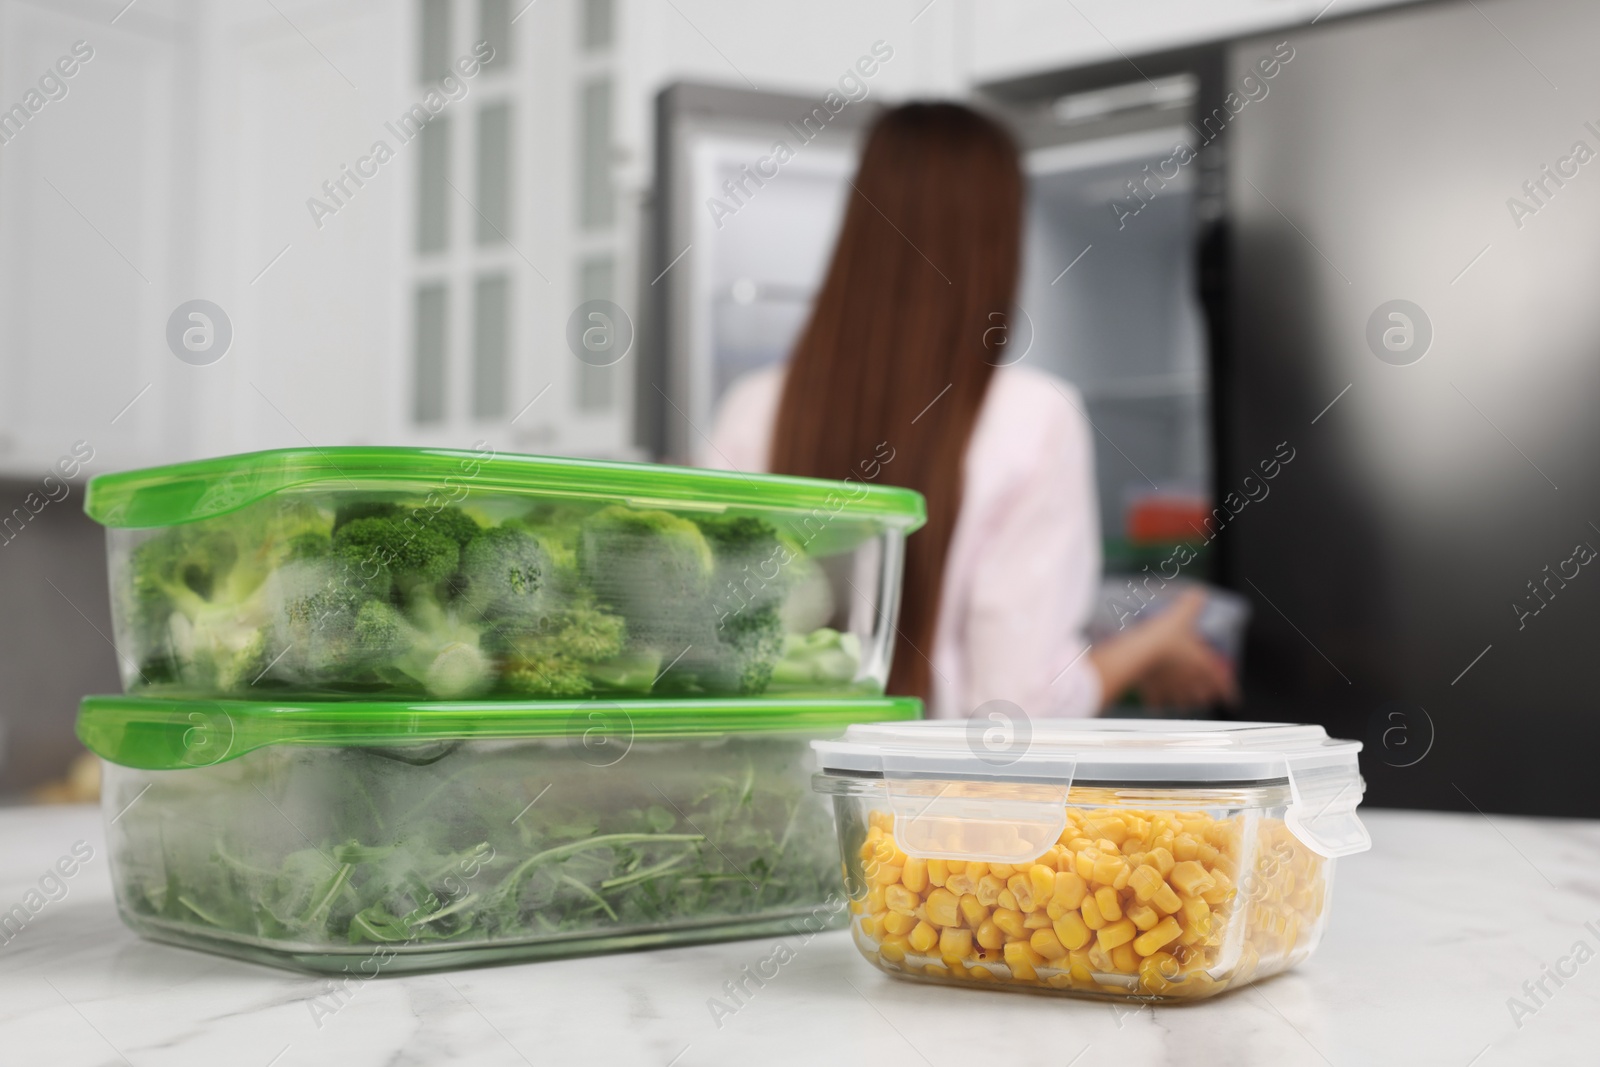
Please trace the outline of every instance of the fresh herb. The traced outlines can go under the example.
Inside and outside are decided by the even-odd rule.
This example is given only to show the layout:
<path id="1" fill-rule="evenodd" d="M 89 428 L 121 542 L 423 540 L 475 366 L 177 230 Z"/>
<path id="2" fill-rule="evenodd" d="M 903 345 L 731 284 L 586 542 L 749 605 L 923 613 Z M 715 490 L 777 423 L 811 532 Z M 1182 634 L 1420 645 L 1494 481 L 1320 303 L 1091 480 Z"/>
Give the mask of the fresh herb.
<path id="1" fill-rule="evenodd" d="M 132 914 L 195 934 L 292 949 L 345 944 L 453 943 L 476 945 L 577 938 L 787 916 L 811 910 L 835 890 L 840 858 L 825 802 L 811 792 L 804 740 L 776 736 L 638 742 L 621 765 L 590 767 L 566 741 L 465 741 L 428 763 L 405 759 L 404 749 L 273 747 L 225 764 L 164 776 L 117 829 L 119 897 Z"/>

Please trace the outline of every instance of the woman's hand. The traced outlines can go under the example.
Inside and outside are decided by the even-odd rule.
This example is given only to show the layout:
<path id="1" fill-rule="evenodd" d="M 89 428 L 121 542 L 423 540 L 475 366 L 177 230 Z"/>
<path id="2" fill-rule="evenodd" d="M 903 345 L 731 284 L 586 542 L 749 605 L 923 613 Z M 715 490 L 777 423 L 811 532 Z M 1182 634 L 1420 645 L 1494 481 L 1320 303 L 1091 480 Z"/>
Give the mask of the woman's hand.
<path id="1" fill-rule="evenodd" d="M 1136 689 L 1149 706 L 1196 709 L 1218 702 L 1236 703 L 1237 689 L 1232 665 L 1205 642 L 1194 626 L 1206 600 L 1203 590 L 1191 589 L 1180 594 L 1170 609 L 1094 647 L 1090 655 L 1102 679 L 1103 702 L 1109 705 L 1130 687 Z"/>

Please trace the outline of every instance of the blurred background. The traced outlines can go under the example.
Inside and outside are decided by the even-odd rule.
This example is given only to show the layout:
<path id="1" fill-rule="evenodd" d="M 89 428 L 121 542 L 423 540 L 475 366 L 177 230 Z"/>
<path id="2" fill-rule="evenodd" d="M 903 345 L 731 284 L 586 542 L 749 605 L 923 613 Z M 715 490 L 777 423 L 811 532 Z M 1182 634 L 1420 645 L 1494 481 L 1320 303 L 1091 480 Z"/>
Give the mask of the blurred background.
<path id="1" fill-rule="evenodd" d="M 1182 574 L 1219 587 L 1246 692 L 1236 718 L 1323 722 L 1334 735 L 1362 738 L 1371 803 L 1600 816 L 1583 776 L 1600 731 L 1591 709 L 1600 605 L 1596 398 L 1600 398 L 1600 170 L 1600 78 L 1589 55 L 1600 14 L 1585 0 L 1212 0 L 988 0 L 766 0 L 0 0 L 0 794 L 11 800 L 65 799 L 93 788 L 71 728 L 79 696 L 116 690 L 101 532 L 81 514 L 84 479 L 107 471 L 264 448 L 382 443 L 682 462 L 699 460 L 717 401 L 733 377 L 786 356 L 828 260 L 861 133 L 880 105 L 916 98 L 960 98 L 1003 118 L 1025 148 L 1031 189 L 1022 291 L 1004 351 L 1076 383 L 1094 425 L 1110 619 L 1128 583 L 1186 553 Z"/>

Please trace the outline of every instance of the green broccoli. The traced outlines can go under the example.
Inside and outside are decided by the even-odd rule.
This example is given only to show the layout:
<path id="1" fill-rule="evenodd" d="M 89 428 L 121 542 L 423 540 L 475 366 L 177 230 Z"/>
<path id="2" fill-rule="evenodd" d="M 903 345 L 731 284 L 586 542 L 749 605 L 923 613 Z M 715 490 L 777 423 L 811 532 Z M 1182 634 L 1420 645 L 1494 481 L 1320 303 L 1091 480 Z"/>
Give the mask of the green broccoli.
<path id="1" fill-rule="evenodd" d="M 421 685 L 431 697 L 449 700 L 478 695 L 490 687 L 494 677 L 494 662 L 482 647 L 482 631 L 457 613 L 440 605 L 430 592 L 412 596 L 407 613 L 399 624 L 406 646 L 405 652 L 392 660 L 393 668 Z"/>
<path id="2" fill-rule="evenodd" d="M 321 530 L 305 528 L 309 517 L 301 508 L 286 507 L 247 520 L 231 517 L 198 525 L 172 527 L 141 543 L 130 556 L 131 619 L 137 633 L 131 643 L 140 650 L 140 670 L 148 682 L 168 681 L 199 689 L 228 690 L 249 686 L 272 661 L 263 589 L 268 579 L 289 555 L 314 542 Z"/>
<path id="3" fill-rule="evenodd" d="M 499 638 L 503 684 L 512 692 L 529 695 L 554 696 L 581 696 L 591 693 L 597 682 L 605 687 L 614 674 L 605 669 L 614 667 L 625 646 L 626 630 L 623 620 L 598 608 L 593 602 L 583 597 L 564 610 L 540 620 L 537 630 L 514 632 Z"/>
<path id="4" fill-rule="evenodd" d="M 454 574 L 460 563 L 460 549 L 455 540 L 441 530 L 398 516 L 372 516 L 353 519 L 338 527 L 332 538 L 332 549 L 335 555 L 357 570 L 373 596 L 383 598 L 390 584 L 406 595 L 419 588 L 437 584 Z"/>
<path id="5" fill-rule="evenodd" d="M 678 666 L 684 677 L 693 677 L 703 689 L 712 693 L 751 695 L 763 693 L 770 683 L 774 667 L 782 656 L 785 640 L 784 626 L 775 606 L 758 610 L 750 609 L 725 617 L 708 644 L 694 646 Z"/>
<path id="6" fill-rule="evenodd" d="M 456 542 L 458 546 L 463 548 L 481 532 L 482 528 L 474 518 L 458 507 L 445 507 L 436 511 L 426 508 L 414 509 L 409 513 L 413 522 L 444 534 Z"/>
<path id="7" fill-rule="evenodd" d="M 711 548 L 694 522 L 663 511 L 638 511 L 611 505 L 591 515 L 582 525 L 576 552 L 580 578 L 594 593 L 600 605 L 623 616 L 635 647 L 661 652 L 670 659 L 694 643 L 707 641 L 711 628 L 708 602 L 714 562 Z"/>
<path id="8" fill-rule="evenodd" d="M 490 620 L 535 618 L 548 601 L 550 561 L 538 538 L 516 525 L 503 525 L 479 532 L 460 552 L 460 572 L 454 584 L 465 611 Z"/>
<path id="9" fill-rule="evenodd" d="M 796 558 L 796 551 L 780 543 L 777 531 L 770 523 L 752 516 L 717 516 L 696 519 L 716 558 L 712 589 L 714 610 L 718 618 L 751 609 L 760 610 L 779 606 L 784 600 L 789 579 L 788 564 Z"/>

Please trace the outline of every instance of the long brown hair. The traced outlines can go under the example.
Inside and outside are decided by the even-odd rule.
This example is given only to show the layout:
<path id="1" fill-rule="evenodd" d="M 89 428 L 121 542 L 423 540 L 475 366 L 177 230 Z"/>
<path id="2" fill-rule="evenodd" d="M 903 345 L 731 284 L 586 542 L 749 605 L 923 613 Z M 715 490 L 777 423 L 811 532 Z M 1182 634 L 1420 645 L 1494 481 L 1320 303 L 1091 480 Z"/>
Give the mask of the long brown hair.
<path id="1" fill-rule="evenodd" d="M 867 140 L 830 267 L 790 363 L 774 430 L 771 465 L 776 472 L 832 478 L 859 477 L 886 441 L 894 458 L 882 468 L 882 481 L 919 490 L 927 498 L 928 524 L 908 541 L 900 628 L 902 641 L 889 680 L 890 692 L 929 697 L 932 642 L 940 604 L 943 571 L 962 496 L 962 470 L 966 446 L 996 365 L 1018 276 L 1023 184 L 1016 145 L 1002 127 L 967 107 L 945 103 L 913 103 L 890 110 L 877 121 Z"/>

